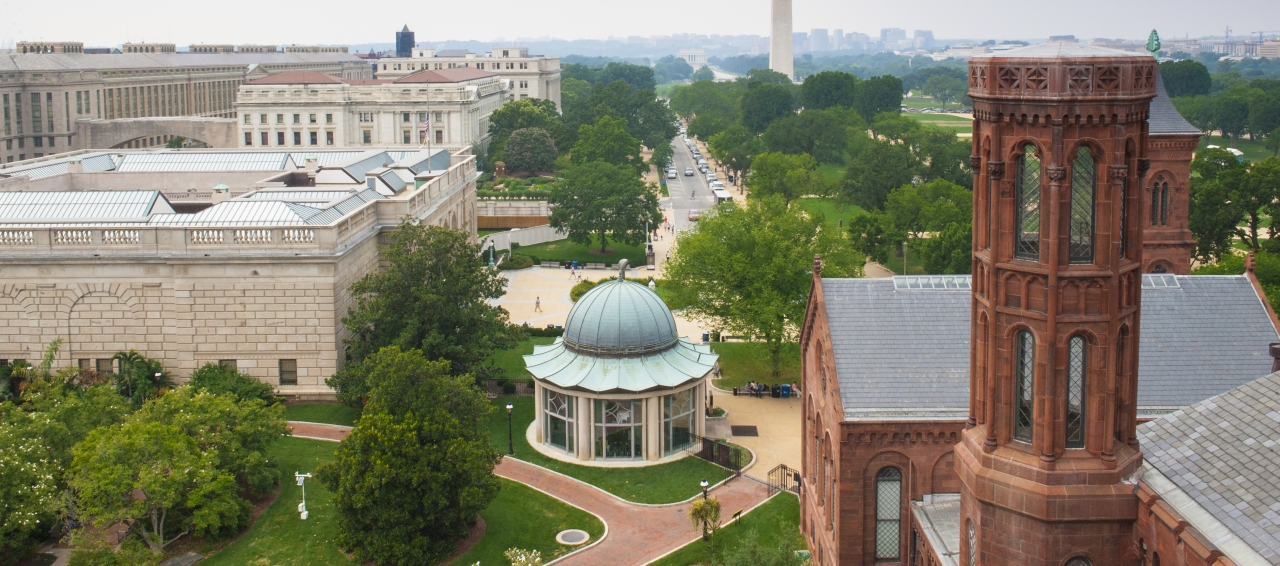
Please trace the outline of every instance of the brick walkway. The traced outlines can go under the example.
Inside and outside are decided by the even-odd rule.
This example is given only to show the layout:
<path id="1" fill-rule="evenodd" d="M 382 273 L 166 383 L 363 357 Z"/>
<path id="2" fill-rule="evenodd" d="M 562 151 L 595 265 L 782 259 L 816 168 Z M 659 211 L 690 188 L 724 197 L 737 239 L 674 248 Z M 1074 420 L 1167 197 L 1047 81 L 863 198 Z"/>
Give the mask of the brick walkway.
<path id="1" fill-rule="evenodd" d="M 608 533 L 603 542 L 555 563 L 564 566 L 592 566 L 602 564 L 613 566 L 641 566 L 698 538 L 701 532 L 687 520 L 688 504 L 655 507 L 630 503 L 580 481 L 519 460 L 504 458 L 494 471 L 497 475 L 533 487 L 598 516 L 607 523 Z M 711 491 L 721 502 L 723 520 L 728 521 L 737 511 L 750 509 L 767 499 L 768 493 L 765 486 L 746 478 L 735 478 Z M 321 440 L 340 441 L 350 433 L 351 427 L 314 423 L 289 421 L 294 436 Z"/>

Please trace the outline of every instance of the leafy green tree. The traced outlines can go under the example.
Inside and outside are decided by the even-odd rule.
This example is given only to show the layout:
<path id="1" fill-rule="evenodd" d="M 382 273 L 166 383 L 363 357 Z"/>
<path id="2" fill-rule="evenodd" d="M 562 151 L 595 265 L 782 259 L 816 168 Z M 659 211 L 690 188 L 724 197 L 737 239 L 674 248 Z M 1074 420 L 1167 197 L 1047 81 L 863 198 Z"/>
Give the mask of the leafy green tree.
<path id="1" fill-rule="evenodd" d="M 1256 89 L 1251 89 L 1249 104 L 1248 128 L 1250 133 L 1251 139 L 1256 140 L 1280 128 L 1280 90 L 1269 92 Z"/>
<path id="2" fill-rule="evenodd" d="M 917 252 L 920 254 L 925 272 L 931 274 L 967 274 L 971 272 L 972 264 L 972 230 L 971 219 L 964 222 L 948 224 L 945 228 L 930 238 L 915 240 Z"/>
<path id="3" fill-rule="evenodd" d="M 790 87 L 771 83 L 761 83 L 750 87 L 743 96 L 741 100 L 742 124 L 754 133 L 762 133 L 775 120 L 794 113 L 794 98 Z"/>
<path id="4" fill-rule="evenodd" d="M 589 245 L 593 236 L 599 238 L 602 253 L 606 253 L 609 240 L 634 245 L 643 243 L 648 230 L 657 227 L 661 221 L 655 186 L 645 183 L 628 167 L 610 164 L 603 161 L 592 161 L 571 167 L 565 171 L 561 180 L 552 189 L 547 203 L 551 209 L 550 224 L 553 228 L 566 230 L 571 241 Z"/>
<path id="5" fill-rule="evenodd" d="M 875 116 L 873 121 L 869 126 L 874 136 L 893 141 L 908 142 L 914 139 L 924 127 L 920 122 L 897 112 L 890 111 L 881 113 Z"/>
<path id="6" fill-rule="evenodd" d="M 945 109 L 947 103 L 965 94 L 967 90 L 967 84 L 965 80 L 957 78 L 941 76 L 930 77 L 925 83 L 923 89 L 924 94 L 931 96 L 936 100 L 942 103 L 942 107 Z"/>
<path id="7" fill-rule="evenodd" d="M 241 502 L 237 496 L 234 478 L 213 465 L 217 455 L 201 453 L 195 440 L 184 434 L 177 426 L 142 420 L 133 420 L 122 425 L 95 429 L 75 448 L 70 482 L 76 493 L 81 512 L 99 527 L 123 522 L 147 544 L 153 554 L 158 554 L 175 539 L 193 531 L 199 535 L 221 532 L 230 525 L 239 526 L 242 513 Z M 181 523 L 182 532 L 171 536 L 174 530 L 170 519 Z"/>
<path id="8" fill-rule="evenodd" d="M 870 213 L 849 218 L 849 231 L 852 237 L 852 244 L 854 249 L 872 261 L 882 264 L 887 263 L 890 257 L 906 239 L 906 232 L 894 226 L 887 215 L 880 213 Z"/>
<path id="9" fill-rule="evenodd" d="M 1273 157 L 1280 156 L 1280 127 L 1278 127 L 1269 134 L 1266 137 L 1264 144 L 1265 148 L 1273 151 Z"/>
<path id="10" fill-rule="evenodd" d="M 61 471 L 44 444 L 44 439 L 26 434 L 27 430 L 12 422 L 0 421 L 0 553 L 8 557 L 17 558 L 30 552 L 36 544 L 41 526 L 51 517 L 55 517 L 62 507 L 61 494 L 57 481 Z"/>
<path id="11" fill-rule="evenodd" d="M 204 390 L 216 395 L 229 394 L 242 401 L 253 399 L 259 400 L 268 405 L 273 405 L 279 402 L 272 386 L 256 378 L 233 369 L 214 363 L 207 363 L 195 371 L 187 383 L 193 390 Z"/>
<path id="12" fill-rule="evenodd" d="M 646 65 L 639 65 L 615 62 L 611 62 L 598 72 L 595 82 L 599 84 L 610 84 L 616 81 L 623 81 L 634 91 L 653 91 L 656 87 L 654 70 Z"/>
<path id="13" fill-rule="evenodd" d="M 140 405 L 147 400 L 162 395 L 175 385 L 171 377 L 158 360 L 147 358 L 135 350 L 131 349 L 126 352 L 118 352 L 110 358 L 116 363 L 118 371 L 113 377 L 118 391 L 133 401 L 135 405 Z"/>
<path id="14" fill-rule="evenodd" d="M 834 223 L 811 217 L 797 207 L 789 207 L 780 196 L 749 199 L 744 207 L 731 202 L 720 205 L 714 213 L 703 217 L 696 227 L 682 234 L 666 267 L 666 278 L 676 302 L 685 306 L 685 312 L 721 331 L 762 340 L 768 344 L 773 377 L 780 375 L 782 345 L 797 340 L 812 282 L 811 266 L 815 255 L 822 256 L 824 274 L 834 277 L 857 277 L 862 275 L 863 257 L 857 253 Z"/>
<path id="15" fill-rule="evenodd" d="M 1232 242 L 1236 234 L 1237 224 L 1243 215 L 1239 204 L 1230 202 L 1228 191 L 1224 185 L 1216 180 L 1203 179 L 1192 177 L 1189 200 L 1188 226 L 1196 240 L 1194 255 L 1200 263 L 1215 263 L 1232 254 Z"/>
<path id="16" fill-rule="evenodd" d="M 354 552 L 358 560 L 392 564 L 433 564 L 453 554 L 457 540 L 461 538 L 498 493 L 500 485 L 493 471 L 501 456 L 490 446 L 488 428 L 490 405 L 483 392 L 473 386 L 470 376 L 451 376 L 449 363 L 428 361 L 420 351 L 388 347 L 371 356 L 365 366 L 371 386 L 367 407 L 349 436 L 339 445 L 334 462 L 321 468 L 316 477 L 334 493 L 334 503 L 338 513 L 338 544 Z"/>
<path id="17" fill-rule="evenodd" d="M 790 155 L 777 152 L 759 154 L 752 162 L 751 174 L 747 180 L 748 196 L 754 198 L 781 197 L 788 206 L 793 200 L 807 195 L 826 194 L 829 190 L 823 178 L 816 170 L 817 163 L 812 156 L 803 153 Z"/>
<path id="18" fill-rule="evenodd" d="M 506 280 L 496 271 L 488 269 L 479 244 L 473 242 L 469 233 L 420 224 L 414 219 L 405 219 L 397 230 L 388 235 L 388 244 L 382 251 L 383 269 L 367 274 L 349 289 L 357 304 L 341 322 L 352 336 L 344 341 L 348 362 L 347 367 L 325 382 L 349 405 L 359 406 L 367 394 L 369 385 L 360 366 L 366 357 L 387 346 L 422 350 L 428 357 L 450 361 L 453 372 L 459 374 L 476 371 L 491 352 L 512 347 L 523 334 L 509 323 L 506 311 L 488 302 L 505 294 Z"/>
<path id="19" fill-rule="evenodd" d="M 1184 60 L 1180 61 L 1165 61 L 1160 64 L 1160 75 L 1169 97 L 1198 96 L 1209 95 L 1212 85 L 1212 81 L 1209 71 L 1205 65 L 1197 61 L 1191 60 Z"/>
<path id="20" fill-rule="evenodd" d="M 1237 92 L 1227 92 L 1215 98 L 1213 107 L 1216 125 L 1234 144 L 1247 129 L 1250 109 L 1247 95 Z"/>
<path id="21" fill-rule="evenodd" d="M 918 162 L 905 144 L 896 144 L 873 139 L 860 154 L 854 158 L 847 169 L 840 187 L 841 197 L 868 210 L 881 210 L 891 190 L 912 182 L 918 172 Z"/>
<path id="22" fill-rule="evenodd" d="M 838 109 L 830 111 L 806 109 L 799 114 L 783 117 L 771 123 L 765 131 L 763 137 L 764 144 L 771 151 L 789 153 L 806 153 L 813 156 L 819 163 L 843 163 L 845 151 L 848 144 L 848 129 L 845 123 L 843 114 Z"/>
<path id="23" fill-rule="evenodd" d="M 1216 128 L 1215 100 L 1207 96 L 1201 96 L 1173 98 L 1171 100 L 1176 110 L 1194 126 L 1203 132 L 1210 132 Z"/>
<path id="24" fill-rule="evenodd" d="M 804 108 L 818 110 L 838 106 L 848 108 L 854 108 L 857 100 L 857 92 L 859 80 L 854 74 L 836 71 L 826 71 L 807 76 L 804 80 L 802 88 L 802 95 Z"/>
<path id="25" fill-rule="evenodd" d="M 760 542 L 759 536 L 745 536 L 742 543 L 731 549 L 726 549 L 724 556 L 720 563 L 724 566 L 806 566 L 811 562 L 797 556 L 794 548 L 790 548 L 783 541 L 774 546 L 768 546 Z"/>
<path id="26" fill-rule="evenodd" d="M 662 142 L 652 149 L 652 153 L 647 164 L 660 170 L 672 162 L 674 155 L 674 150 L 670 142 Z"/>
<path id="27" fill-rule="evenodd" d="M 737 82 L 723 82 L 699 81 L 690 85 L 676 87 L 671 94 L 669 107 L 682 118 L 690 121 L 695 116 L 707 115 L 716 117 L 722 121 L 730 122 L 735 121 L 738 113 L 738 100 L 743 89 Z"/>
<path id="28" fill-rule="evenodd" d="M 896 254 L 905 240 L 921 256 L 927 274 L 969 273 L 971 264 L 971 242 L 972 194 L 967 188 L 941 179 L 918 185 L 905 184 L 888 193 L 883 212 L 875 212 L 851 220 L 850 230 L 856 248 L 880 263 L 887 261 L 891 254 Z"/>
<path id="29" fill-rule="evenodd" d="M 951 224 L 959 224 L 971 221 L 972 215 L 972 194 L 968 189 L 945 180 L 935 180 L 918 186 L 906 184 L 899 187 L 890 192 L 884 206 L 884 212 L 895 226 L 901 229 L 913 238 L 923 238 L 927 232 L 939 232 Z"/>
<path id="30" fill-rule="evenodd" d="M 782 73 L 766 68 L 758 68 L 750 70 L 746 74 L 746 79 L 750 88 L 756 85 L 763 84 L 772 84 L 785 86 L 790 89 L 794 84 L 791 78 Z"/>
<path id="31" fill-rule="evenodd" d="M 180 136 L 176 136 L 166 142 L 166 148 L 173 149 L 182 148 L 187 140 L 185 137 Z"/>
<path id="32" fill-rule="evenodd" d="M 972 151 L 971 141 L 959 139 L 954 132 L 934 127 L 922 127 L 909 132 L 907 142 L 918 162 L 921 175 L 924 181 L 943 179 L 968 189 L 972 188 L 973 177 L 969 165 L 968 158 Z"/>
<path id="33" fill-rule="evenodd" d="M 707 140 L 724 131 L 731 123 L 713 115 L 707 114 L 701 114 L 692 119 L 689 124 L 687 131 L 690 135 L 699 139 Z"/>
<path id="34" fill-rule="evenodd" d="M 644 170 L 644 163 L 641 157 L 641 146 L 639 140 L 631 136 L 624 120 L 605 115 L 593 125 L 585 125 L 580 128 L 577 142 L 570 151 L 570 162 L 577 165 L 593 161 L 601 161 L 613 165 L 630 168 L 637 174 Z"/>
<path id="35" fill-rule="evenodd" d="M 883 112 L 896 112 L 900 110 L 903 96 L 902 81 L 898 77 L 886 75 L 887 76 L 872 77 L 861 82 L 857 90 L 857 101 L 854 108 L 862 117 L 873 117 Z"/>
<path id="36" fill-rule="evenodd" d="M 732 170 L 739 179 L 751 168 L 754 157 L 764 151 L 764 145 L 758 136 L 754 135 L 741 125 L 735 124 L 708 139 L 708 150 L 712 156 Z"/>
<path id="37" fill-rule="evenodd" d="M 555 160 L 558 154 L 555 143 L 550 135 L 544 130 L 540 128 L 526 128 L 514 131 L 506 141 L 504 147 L 504 162 L 508 171 L 520 171 L 532 173 L 553 171 L 555 167 Z"/>
<path id="38" fill-rule="evenodd" d="M 715 74 L 708 66 L 704 65 L 691 75 L 691 80 L 696 81 L 711 81 L 715 79 Z"/>
<path id="39" fill-rule="evenodd" d="M 503 152 L 507 140 L 515 131 L 530 128 L 541 129 L 551 136 L 557 148 L 568 148 L 572 142 L 572 135 L 563 122 L 553 102 L 546 99 L 528 98 L 506 103 L 491 114 L 488 132 L 491 138 L 489 146 L 489 160 L 493 162 L 504 160 Z"/>
<path id="40" fill-rule="evenodd" d="M 659 84 L 665 84 L 689 79 L 694 72 L 694 70 L 685 59 L 679 57 L 668 55 L 660 59 L 655 63 L 654 68 L 655 81 Z"/>

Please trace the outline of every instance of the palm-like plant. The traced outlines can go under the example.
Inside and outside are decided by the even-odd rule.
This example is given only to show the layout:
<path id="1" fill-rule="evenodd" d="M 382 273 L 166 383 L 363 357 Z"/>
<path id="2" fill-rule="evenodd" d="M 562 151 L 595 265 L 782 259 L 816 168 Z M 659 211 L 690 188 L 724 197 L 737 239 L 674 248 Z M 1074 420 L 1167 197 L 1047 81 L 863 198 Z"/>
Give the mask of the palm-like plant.
<path id="1" fill-rule="evenodd" d="M 115 375 L 117 391 L 137 404 L 141 404 L 145 400 L 161 395 L 174 385 L 172 379 L 164 370 L 161 363 L 157 360 L 149 359 L 131 348 L 128 352 L 117 352 L 111 359 L 117 363 L 118 371 Z"/>
<path id="2" fill-rule="evenodd" d="M 701 527 L 704 540 L 709 540 L 711 534 L 719 528 L 721 520 L 721 507 L 719 501 L 715 498 L 706 498 L 693 501 L 689 511 L 689 518 L 692 524 L 696 527 Z"/>

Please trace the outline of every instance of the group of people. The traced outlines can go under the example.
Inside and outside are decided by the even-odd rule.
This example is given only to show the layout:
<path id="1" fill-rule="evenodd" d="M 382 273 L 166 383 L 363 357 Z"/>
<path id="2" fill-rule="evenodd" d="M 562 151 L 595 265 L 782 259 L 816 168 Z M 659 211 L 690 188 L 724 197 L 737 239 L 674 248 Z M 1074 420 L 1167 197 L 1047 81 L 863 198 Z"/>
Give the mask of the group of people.
<path id="1" fill-rule="evenodd" d="M 759 383 L 751 380 L 745 387 L 747 393 L 756 397 L 762 397 L 765 395 L 770 393 L 770 385 Z M 793 382 L 790 385 L 790 391 L 792 396 L 797 396 L 800 392 L 800 390 L 797 383 Z"/>

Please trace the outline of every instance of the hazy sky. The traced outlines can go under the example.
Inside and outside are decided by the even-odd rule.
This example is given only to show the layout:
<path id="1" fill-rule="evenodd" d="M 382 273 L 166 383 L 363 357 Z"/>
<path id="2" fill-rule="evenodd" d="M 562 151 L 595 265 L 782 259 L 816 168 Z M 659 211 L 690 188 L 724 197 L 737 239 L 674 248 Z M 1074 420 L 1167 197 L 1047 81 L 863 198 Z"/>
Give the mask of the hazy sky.
<path id="1" fill-rule="evenodd" d="M 407 23 L 421 41 L 459 40 L 549 36 L 567 39 L 603 39 L 609 36 L 684 34 L 768 34 L 768 0 L 655 0 L 622 2 L 594 0 L 510 0 L 419 2 L 394 2 L 386 0 L 280 2 L 269 0 L 147 0 L 62 0 L 51 2 L 5 0 L 0 19 L 0 43 L 23 40 L 75 40 L 90 46 L 116 45 L 128 41 L 191 43 L 364 43 L 393 41 L 393 33 Z M 917 0 L 905 1 L 794 0 L 794 27 L 797 32 L 822 26 L 877 35 L 880 28 L 931 29 L 937 38 L 1037 38 L 1070 33 L 1082 38 L 1105 37 L 1142 38 L 1154 27 L 1165 37 L 1219 35 L 1230 25 L 1233 37 L 1253 31 L 1280 30 L 1280 0 L 1234 0 L 1226 3 L 1201 0 L 1077 0 L 1066 2 Z"/>

